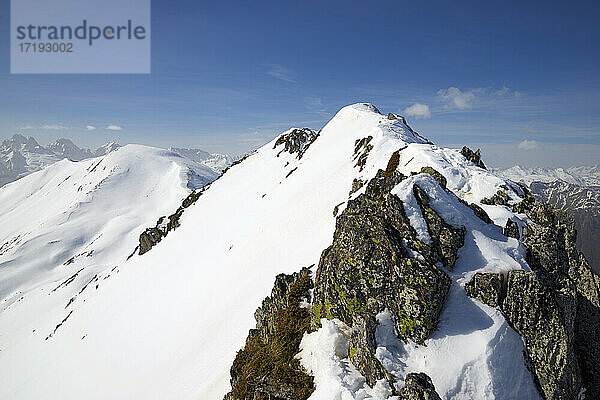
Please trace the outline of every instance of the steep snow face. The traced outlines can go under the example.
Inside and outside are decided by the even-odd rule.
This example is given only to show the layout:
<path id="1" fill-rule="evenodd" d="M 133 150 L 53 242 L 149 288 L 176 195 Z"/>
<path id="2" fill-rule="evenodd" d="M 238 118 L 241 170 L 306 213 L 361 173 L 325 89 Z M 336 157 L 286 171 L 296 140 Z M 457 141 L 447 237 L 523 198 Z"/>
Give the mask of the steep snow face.
<path id="1" fill-rule="evenodd" d="M 470 163 L 457 150 L 440 148 L 425 141 L 397 118 L 391 120 L 366 103 L 342 108 L 301 155 L 284 151 L 273 140 L 215 181 L 181 217 L 181 226 L 148 253 L 126 261 L 112 261 L 96 281 L 91 276 L 39 284 L 18 302 L 19 294 L 11 295 L 11 305 L 1 313 L 0 398 L 26 399 L 31 398 L 90 399 L 123 398 L 180 399 L 220 399 L 229 390 L 229 366 L 254 324 L 253 312 L 270 290 L 276 273 L 291 273 L 318 263 L 322 250 L 331 244 L 335 221 L 333 208 L 344 209 L 354 179 L 368 180 L 386 166 L 393 152 L 400 150 L 399 170 L 408 176 L 430 165 L 446 177 L 450 191 L 472 203 L 495 194 L 503 184 L 511 201 L 519 200 L 518 189 L 497 176 Z M 406 372 L 428 372 L 443 398 L 506 398 L 508 379 L 515 377 L 526 398 L 536 398 L 533 383 L 523 366 L 521 343 L 499 313 L 465 296 L 463 282 L 476 272 L 527 268 L 518 241 L 501 236 L 501 227 L 483 224 L 472 211 L 440 188 L 428 175 L 417 174 L 393 189 L 409 208 L 412 201 L 408 188 L 413 183 L 419 183 L 432 199 L 432 207 L 450 223 L 467 228 L 467 236 L 454 272 L 451 293 L 435 335 L 422 347 L 398 342 L 382 314 L 378 331 L 378 356 L 401 380 Z M 302 363 L 313 371 L 317 385 L 325 384 L 312 395 L 314 399 L 381 398 L 386 392 L 386 387 L 367 388 L 345 358 L 345 327 L 325 322 L 322 329 L 303 340 Z M 62 283 L 73 293 L 82 293 L 67 307 L 57 301 L 54 313 L 40 313 L 54 297 L 47 294 Z M 508 218 L 519 219 L 503 206 L 484 206 L 494 221 L 503 226 Z M 417 229 L 424 226 L 419 209 L 413 209 L 411 220 Z M 133 190 L 122 197 L 134 208 L 137 200 L 140 194 Z M 80 267 L 70 264 L 60 267 L 74 274 Z M 105 203 L 104 210 L 109 214 L 113 208 Z"/>
<path id="2" fill-rule="evenodd" d="M 105 156 L 78 162 L 62 160 L 41 171 L 27 176 L 0 189 L 0 348 L 3 352 L 29 335 L 43 341 L 80 300 L 80 293 L 85 283 L 92 281 L 96 282 L 108 275 L 113 268 L 123 262 L 136 246 L 139 234 L 145 227 L 155 223 L 158 214 L 173 212 L 188 193 L 188 176 L 191 169 L 196 168 L 195 175 L 204 175 L 204 184 L 217 178 L 212 170 L 202 166 L 194 166 L 172 153 L 158 149 L 135 145 L 128 145 Z"/>

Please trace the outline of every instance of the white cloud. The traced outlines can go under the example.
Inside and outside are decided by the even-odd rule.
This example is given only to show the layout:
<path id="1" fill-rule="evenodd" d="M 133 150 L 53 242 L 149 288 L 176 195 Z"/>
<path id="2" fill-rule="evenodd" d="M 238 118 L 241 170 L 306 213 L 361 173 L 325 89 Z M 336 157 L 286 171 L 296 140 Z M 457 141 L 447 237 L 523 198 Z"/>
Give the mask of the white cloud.
<path id="1" fill-rule="evenodd" d="M 533 140 L 524 140 L 518 144 L 518 148 L 522 150 L 533 150 L 537 148 L 538 148 L 538 142 Z"/>
<path id="2" fill-rule="evenodd" d="M 106 127 L 107 130 L 116 131 L 121 131 L 122 129 L 122 127 L 115 125 L 110 125 Z"/>
<path id="3" fill-rule="evenodd" d="M 48 124 L 40 127 L 40 129 L 49 130 L 62 130 L 69 129 L 68 127 L 58 124 Z"/>
<path id="4" fill-rule="evenodd" d="M 439 98 L 445 102 L 445 108 L 450 109 L 457 109 L 462 110 L 472 108 L 472 102 L 475 97 L 475 93 L 479 92 L 483 89 L 480 88 L 462 91 L 458 88 L 454 87 L 450 87 L 447 89 L 440 89 L 437 94 Z"/>
<path id="5" fill-rule="evenodd" d="M 296 83 L 295 76 L 295 72 L 287 68 L 280 65 L 274 64 L 270 64 L 266 73 L 271 76 L 275 78 L 283 81 L 292 83 Z"/>
<path id="6" fill-rule="evenodd" d="M 34 127 L 30 125 L 27 125 L 22 127 L 18 128 L 21 130 L 30 130 L 35 129 Z"/>
<path id="7" fill-rule="evenodd" d="M 406 116 L 413 116 L 417 118 L 429 118 L 431 115 L 430 109 L 428 105 L 419 103 L 416 103 L 404 109 L 403 112 Z"/>
<path id="8" fill-rule="evenodd" d="M 91 131 L 96 129 L 96 127 L 91 125 L 87 125 L 86 128 L 86 130 Z"/>

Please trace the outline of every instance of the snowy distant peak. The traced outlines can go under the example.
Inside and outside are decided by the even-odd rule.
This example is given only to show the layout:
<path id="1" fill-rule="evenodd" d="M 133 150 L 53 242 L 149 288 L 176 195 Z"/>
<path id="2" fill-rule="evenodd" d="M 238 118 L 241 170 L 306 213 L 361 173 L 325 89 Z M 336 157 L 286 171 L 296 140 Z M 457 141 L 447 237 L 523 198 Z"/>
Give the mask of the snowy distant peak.
<path id="1" fill-rule="evenodd" d="M 88 149 L 82 149 L 75 145 L 71 140 L 65 138 L 61 138 L 56 141 L 48 145 L 47 148 L 51 150 L 56 154 L 65 158 L 67 158 L 73 161 L 79 161 L 83 159 L 89 158 L 95 155 Z"/>
<path id="2" fill-rule="evenodd" d="M 502 176 L 517 182 L 523 182 L 529 185 L 533 182 L 543 182 L 547 183 L 559 180 L 575 185 L 582 186 L 600 186 L 600 166 L 583 166 L 566 168 L 530 168 L 522 167 L 518 165 L 504 170 L 495 170 Z"/>
<path id="3" fill-rule="evenodd" d="M 221 172 L 238 159 L 238 158 L 228 154 L 210 153 L 200 149 L 170 147 L 169 151 L 173 152 L 185 158 L 187 158 L 195 162 L 206 166 L 219 173 Z"/>
<path id="4" fill-rule="evenodd" d="M 69 139 L 61 138 L 46 146 L 42 146 L 32 137 L 26 137 L 19 134 L 15 134 L 10 138 L 2 141 L 0 145 L 0 186 L 33 172 L 41 169 L 65 158 L 75 161 L 79 161 L 97 156 L 105 155 L 121 146 L 113 142 L 108 143 L 93 151 L 89 149 L 80 148 Z"/>
<path id="5" fill-rule="evenodd" d="M 105 155 L 121 147 L 121 145 L 115 142 L 108 142 L 95 150 L 95 156 L 100 156 Z"/>

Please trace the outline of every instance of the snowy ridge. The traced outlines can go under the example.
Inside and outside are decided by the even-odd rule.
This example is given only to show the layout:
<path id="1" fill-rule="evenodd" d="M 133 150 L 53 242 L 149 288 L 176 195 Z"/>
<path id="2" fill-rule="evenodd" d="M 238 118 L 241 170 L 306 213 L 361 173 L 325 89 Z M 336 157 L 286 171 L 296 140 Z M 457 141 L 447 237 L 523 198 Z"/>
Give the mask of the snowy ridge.
<path id="1" fill-rule="evenodd" d="M 502 170 L 495 170 L 499 175 L 517 182 L 523 182 L 528 185 L 535 181 L 539 182 L 550 183 L 558 180 L 566 182 L 570 184 L 581 186 L 600 186 L 600 169 L 598 165 L 593 166 L 587 166 L 571 167 L 566 169 L 562 168 L 525 168 L 520 166 L 516 166 Z"/>
<path id="2" fill-rule="evenodd" d="M 514 215 L 507 206 L 482 206 L 480 200 L 504 189 L 512 203 L 520 200 L 520 187 L 470 163 L 455 149 L 440 148 L 417 135 L 400 118 L 390 119 L 368 104 L 357 104 L 341 109 L 299 158 L 294 153 L 282 152 L 276 138 L 216 180 L 181 217 L 181 226 L 147 254 L 124 262 L 111 258 L 101 268 L 115 268 L 120 272 L 91 283 L 99 286 L 61 312 L 41 313 L 55 297 L 45 294 L 65 281 L 57 276 L 42 280 L 37 275 L 20 278 L 32 289 L 17 303 L 18 294 L 9 289 L 12 307 L 5 307 L 0 315 L 0 376 L 5 384 L 0 386 L 0 398 L 103 399 L 107 398 L 220 399 L 229 389 L 229 366 L 253 324 L 253 312 L 270 290 L 276 273 L 291 273 L 318 263 L 322 250 L 330 245 L 335 225 L 334 208 L 344 209 L 354 180 L 367 181 L 386 166 L 393 152 L 400 150 L 399 171 L 409 177 L 392 190 L 410 207 L 412 183 L 418 183 L 432 200 L 432 206 L 448 223 L 468 229 L 465 244 L 451 273 L 452 285 L 438 328 L 423 347 L 397 341 L 383 312 L 379 317 L 377 356 L 399 378 L 411 371 L 427 372 L 443 399 L 497 398 L 539 399 L 531 377 L 524 365 L 521 341 L 499 312 L 465 296 L 464 282 L 477 271 L 504 272 L 510 269 L 528 269 L 520 242 L 500 234 L 508 217 L 522 224 L 523 215 Z M 380 399 L 390 392 L 382 382 L 370 390 L 348 361 L 345 327 L 324 320 L 322 329 L 304 337 L 301 362 L 314 373 L 317 387 L 311 399 Z M 431 166 L 447 178 L 447 187 L 458 197 L 485 209 L 497 225 L 485 225 L 471 210 L 446 191 L 429 175 L 419 173 L 423 166 Z M 413 208 L 411 220 L 418 231 L 424 226 L 418 208 Z M 60 268 L 75 274 L 86 258 Z M 180 184 L 174 194 L 159 196 L 174 199 L 186 192 Z M 116 242 L 94 246 L 110 254 Z M 368 145 L 357 151 L 357 143 L 368 137 Z M 172 167 L 171 173 L 181 179 L 181 168 Z M 74 277 L 80 285 L 91 279 Z M 107 204 L 100 208 L 109 213 L 112 207 Z M 68 317 L 54 333 L 54 326 Z"/>

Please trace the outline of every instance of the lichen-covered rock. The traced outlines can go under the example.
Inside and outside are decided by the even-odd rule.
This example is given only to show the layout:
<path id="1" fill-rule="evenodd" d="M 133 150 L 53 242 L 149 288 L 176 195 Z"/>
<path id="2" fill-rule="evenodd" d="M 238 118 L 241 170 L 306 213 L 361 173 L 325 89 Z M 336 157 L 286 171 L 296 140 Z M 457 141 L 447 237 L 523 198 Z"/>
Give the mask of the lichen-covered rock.
<path id="1" fill-rule="evenodd" d="M 520 234 L 518 224 L 514 221 L 508 218 L 505 226 L 503 230 L 503 233 L 505 236 L 514 238 L 518 240 L 520 239 Z"/>
<path id="2" fill-rule="evenodd" d="M 461 153 L 466 159 L 470 161 L 477 166 L 481 168 L 486 169 L 486 168 L 482 160 L 481 161 L 480 149 L 478 149 L 474 152 L 466 146 L 464 146 L 461 151 Z"/>
<path id="3" fill-rule="evenodd" d="M 503 287 L 504 276 L 502 274 L 486 273 L 476 273 L 470 281 L 465 286 L 465 290 L 468 296 L 476 299 L 492 307 L 500 308 L 504 296 Z"/>
<path id="4" fill-rule="evenodd" d="M 439 183 L 442 188 L 446 189 L 447 184 L 447 180 L 446 179 L 443 175 L 433 168 L 429 166 L 422 167 L 422 168 L 420 172 L 422 173 L 426 173 L 430 175 Z"/>
<path id="5" fill-rule="evenodd" d="M 411 373 L 406 376 L 404 387 L 400 390 L 398 400 L 441 400 L 440 396 L 438 395 L 432 382 L 429 376 L 424 373 Z"/>
<path id="6" fill-rule="evenodd" d="M 363 180 L 354 178 L 353 180 L 351 189 L 349 193 L 349 196 L 361 189 L 364 185 L 364 184 Z"/>
<path id="7" fill-rule="evenodd" d="M 466 229 L 462 228 L 455 228 L 445 222 L 429 205 L 429 198 L 425 192 L 418 185 L 414 185 L 413 192 L 422 212 L 424 218 L 428 227 L 429 234 L 438 253 L 439 259 L 448 269 L 452 269 L 457 259 L 458 250 L 464 245 L 464 240 L 466 233 Z"/>
<path id="8" fill-rule="evenodd" d="M 389 382 L 390 387 L 394 388 L 394 378 L 385 369 L 380 362 L 375 356 L 376 347 L 375 332 L 377 325 L 376 319 L 372 315 L 366 314 L 354 314 L 351 334 L 349 342 L 349 351 L 348 356 L 351 362 L 366 379 L 369 386 L 373 387 L 378 380 L 385 379 Z"/>
<path id="9" fill-rule="evenodd" d="M 571 314 L 564 314 L 565 319 L 574 320 L 574 347 L 581 374 L 582 386 L 586 388 L 586 398 L 600 398 L 600 341 L 597 336 L 600 331 L 600 278 L 593 273 L 583 255 L 575 249 L 576 237 L 573 220 L 564 214 L 537 200 L 526 191 L 525 199 L 512 206 L 514 212 L 525 213 L 531 220 L 523 230 L 521 240 L 527 249 L 526 260 L 530 267 L 539 275 L 546 286 L 551 290 L 562 293 L 565 287 L 574 287 L 576 306 Z"/>
<path id="10" fill-rule="evenodd" d="M 576 297 L 575 287 L 566 277 L 561 288 L 550 289 L 534 271 L 512 271 L 508 273 L 506 297 L 502 304 L 502 311 L 510 325 L 517 331 L 524 340 L 526 363 L 534 375 L 538 386 L 545 399 L 576 399 L 582 387 L 580 371 L 575 353 L 574 333 L 575 329 Z"/>
<path id="11" fill-rule="evenodd" d="M 416 234 L 404 212 L 401 200 L 388 192 L 403 178 L 397 171 L 388 176 L 381 169 L 375 178 L 370 181 L 365 192 L 349 202 L 343 213 L 337 217 L 333 244 L 323 252 L 316 275 L 313 306 L 313 324 L 319 326 L 321 318 L 337 318 L 352 327 L 357 314 L 373 316 L 386 309 L 390 311 L 398 333 L 401 339 L 423 343 L 435 328 L 450 284 L 448 276 L 433 264 L 438 260 L 433 258 L 434 252 L 416 239 Z M 412 247 L 421 247 L 425 260 L 412 259 L 403 245 L 403 239 Z"/>
<path id="12" fill-rule="evenodd" d="M 314 390 L 313 378 L 304 372 L 296 356 L 303 335 L 310 327 L 310 312 L 301 306 L 301 301 L 310 299 L 310 290 L 312 286 L 309 269 L 305 268 L 301 271 L 290 275 L 278 274 L 271 296 L 264 300 L 261 307 L 255 312 L 256 329 L 250 330 L 245 346 L 237 354 L 230 371 L 232 391 L 225 396 L 225 400 L 267 399 L 282 400 L 306 400 Z"/>
<path id="13" fill-rule="evenodd" d="M 279 137 L 275 143 L 274 149 L 283 144 L 283 149 L 276 155 L 278 156 L 283 152 L 287 152 L 291 154 L 297 154 L 297 158 L 300 160 L 306 151 L 314 141 L 318 138 L 319 134 L 308 128 L 299 129 L 295 128 Z"/>
<path id="14" fill-rule="evenodd" d="M 509 200 L 509 196 L 502 190 L 498 190 L 496 194 L 495 194 L 490 198 L 485 198 L 481 199 L 481 203 L 487 205 L 507 205 Z"/>

